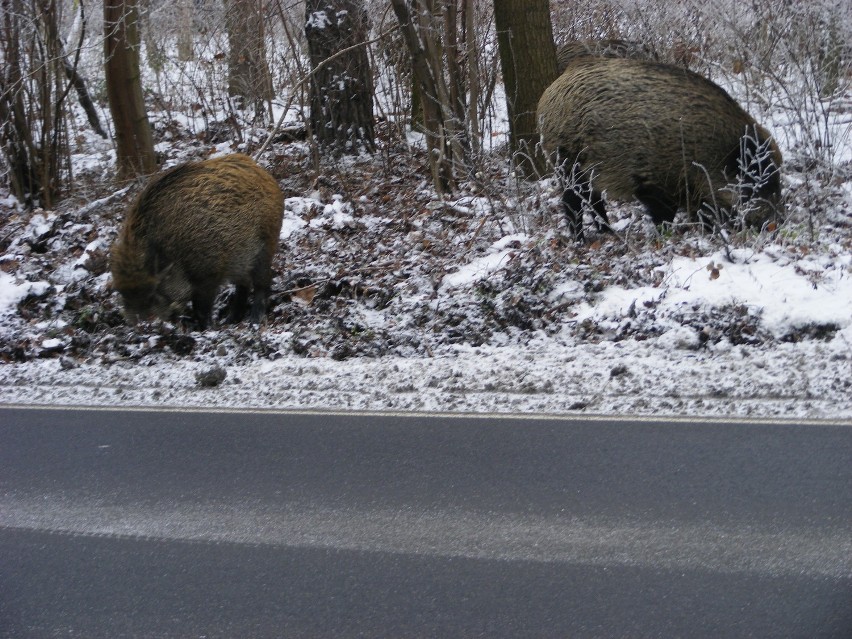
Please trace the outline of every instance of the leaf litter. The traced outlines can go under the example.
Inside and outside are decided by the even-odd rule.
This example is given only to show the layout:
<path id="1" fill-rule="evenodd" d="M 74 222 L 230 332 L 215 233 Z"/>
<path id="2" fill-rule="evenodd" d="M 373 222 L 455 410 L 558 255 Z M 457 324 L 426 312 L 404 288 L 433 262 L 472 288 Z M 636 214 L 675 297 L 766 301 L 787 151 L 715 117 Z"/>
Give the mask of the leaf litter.
<path id="1" fill-rule="evenodd" d="M 179 321 L 125 325 L 118 296 L 110 287 L 108 252 L 124 212 L 140 185 L 114 191 L 93 179 L 97 197 L 88 202 L 70 198 L 57 211 L 22 211 L 10 197 L 0 201 L 0 387 L 4 403 L 391 411 L 852 418 L 852 193 L 841 183 L 830 186 L 820 201 L 832 202 L 814 239 L 800 213 L 773 230 L 721 239 L 684 224 L 662 237 L 632 204 L 613 208 L 615 235 L 593 235 L 588 245 L 576 245 L 570 238 L 553 182 L 520 184 L 497 162 L 450 199 L 440 200 L 430 188 L 423 153 L 388 145 L 379 155 L 332 161 L 318 173 L 311 169 L 306 145 L 276 145 L 260 160 L 283 185 L 286 207 L 267 320 L 263 326 L 218 323 L 202 333 Z M 180 160 L 203 156 L 211 149 L 190 149 Z M 221 313 L 227 304 L 227 289 L 216 305 Z"/>

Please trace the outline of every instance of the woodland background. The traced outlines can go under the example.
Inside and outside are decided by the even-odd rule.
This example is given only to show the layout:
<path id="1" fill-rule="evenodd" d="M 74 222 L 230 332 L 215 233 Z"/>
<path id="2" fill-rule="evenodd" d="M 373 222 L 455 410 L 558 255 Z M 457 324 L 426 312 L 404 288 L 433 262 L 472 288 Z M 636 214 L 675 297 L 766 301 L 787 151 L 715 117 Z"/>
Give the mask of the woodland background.
<path id="1" fill-rule="evenodd" d="M 329 146 L 340 152 L 376 151 L 376 123 L 385 139 L 404 140 L 408 130 L 422 130 L 436 158 L 430 160 L 435 189 L 442 192 L 475 175 L 502 113 L 508 110 L 510 137 L 507 152 L 516 167 L 525 163 L 522 154 L 535 153 L 534 107 L 541 92 L 556 76 L 554 41 L 620 39 L 643 45 L 656 59 L 689 67 L 731 88 L 759 121 L 782 111 L 789 126 L 775 132 L 821 182 L 836 177 L 839 136 L 848 136 L 848 127 L 836 130 L 831 118 L 844 107 L 850 81 L 850 10 L 846 3 L 824 0 L 811 2 L 651 1 L 534 2 L 467 0 L 310 0 L 306 3 L 281 0 L 106 0 L 3 0 L 0 53 L 5 67 L 0 86 L 4 180 L 19 201 L 50 207 L 79 188 L 70 157 L 84 143 L 74 109 L 83 106 L 92 130 L 115 141 L 118 179 L 151 173 L 168 158 L 156 156 L 153 147 L 183 123 L 196 138 L 230 139 L 252 153 L 255 128 L 273 129 L 276 105 L 295 109 L 297 123 L 313 146 L 314 170 L 319 170 L 317 148 Z"/>

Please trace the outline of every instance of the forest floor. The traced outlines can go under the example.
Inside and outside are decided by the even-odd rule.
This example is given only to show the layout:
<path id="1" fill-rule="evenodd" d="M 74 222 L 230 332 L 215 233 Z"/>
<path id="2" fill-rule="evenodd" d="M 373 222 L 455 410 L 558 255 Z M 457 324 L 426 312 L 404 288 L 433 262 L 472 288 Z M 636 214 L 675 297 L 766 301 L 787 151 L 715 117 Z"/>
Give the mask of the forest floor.
<path id="1" fill-rule="evenodd" d="M 179 323 L 154 322 L 131 327 L 123 321 L 119 297 L 110 287 L 108 251 L 139 183 L 120 189 L 111 182 L 109 146 L 87 146 L 74 161 L 79 188 L 54 210 L 25 211 L 11 198 L 0 199 L 0 403 L 279 408 L 284 409 L 740 416 L 852 419 L 852 188 L 849 161 L 818 186 L 791 161 L 784 174 L 786 217 L 773 231 L 752 231 L 722 239 L 684 222 L 662 236 L 632 203 L 611 206 L 615 235 L 587 233 L 589 242 L 581 245 L 571 240 L 553 180 L 525 183 L 514 178 L 500 158 L 485 163 L 477 176 L 449 198 L 438 198 L 431 187 L 423 153 L 387 136 L 375 155 L 323 160 L 320 172 L 312 168 L 307 146 L 300 142 L 274 144 L 259 160 L 279 180 L 287 201 L 268 317 L 263 326 L 217 324 L 201 333 Z M 228 145 L 179 136 L 161 144 L 170 163 L 238 150 Z"/>

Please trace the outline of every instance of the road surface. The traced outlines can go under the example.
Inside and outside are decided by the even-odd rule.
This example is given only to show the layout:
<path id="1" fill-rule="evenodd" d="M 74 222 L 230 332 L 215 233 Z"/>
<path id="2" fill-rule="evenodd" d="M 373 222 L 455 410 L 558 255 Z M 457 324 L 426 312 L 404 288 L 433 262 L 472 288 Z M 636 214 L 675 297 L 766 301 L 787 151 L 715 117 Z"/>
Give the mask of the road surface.
<path id="1" fill-rule="evenodd" d="M 300 413 L 94 410 L 1 408 L 0 413 L 0 637 L 167 638 L 362 637 L 852 637 L 852 425 L 435 416 Z"/>

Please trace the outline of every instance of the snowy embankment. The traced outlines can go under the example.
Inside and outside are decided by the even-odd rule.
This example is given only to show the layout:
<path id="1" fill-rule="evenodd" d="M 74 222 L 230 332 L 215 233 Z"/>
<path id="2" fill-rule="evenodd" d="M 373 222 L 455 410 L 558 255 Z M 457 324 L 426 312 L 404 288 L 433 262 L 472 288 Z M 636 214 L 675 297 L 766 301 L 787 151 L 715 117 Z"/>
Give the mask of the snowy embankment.
<path id="1" fill-rule="evenodd" d="M 281 275 L 275 312 L 262 330 L 243 325 L 193 333 L 166 325 L 152 326 L 141 337 L 122 325 L 102 259 L 109 232 L 99 236 L 96 225 L 58 224 L 56 214 L 31 216 L 3 258 L 4 265 L 17 264 L 18 274 L 0 273 L 0 320 L 7 345 L 17 340 L 19 351 L 7 349 L 0 370 L 0 390 L 4 403 L 390 411 L 581 414 L 690 415 L 852 419 L 852 255 L 840 245 L 829 245 L 817 254 L 769 245 L 758 251 L 751 249 L 638 256 L 627 251 L 600 285 L 590 286 L 590 271 L 606 271 L 600 264 L 614 261 L 603 246 L 573 258 L 573 265 L 555 261 L 549 250 L 553 237 L 512 231 L 509 221 L 483 229 L 474 211 L 470 223 L 479 248 L 442 255 L 437 265 L 392 234 L 394 219 L 376 216 L 333 195 L 325 205 L 317 198 L 289 198 L 281 245 L 291 248 L 281 272 L 298 271 L 311 281 L 311 296 L 293 293 L 295 279 Z M 350 290 L 393 289 L 388 301 L 375 305 L 368 295 L 344 295 L 340 276 L 335 292 L 323 294 L 319 281 L 333 278 L 334 268 L 318 265 L 317 246 L 335 265 L 347 256 L 333 254 L 342 241 L 363 236 L 389 254 L 402 250 L 410 256 L 410 268 L 377 275 Z M 401 236 L 417 245 L 431 247 L 436 226 L 424 217 Z M 112 313 L 112 324 L 80 331 L 86 317 Z M 331 313 L 345 329 L 330 338 L 320 322 Z M 486 204 L 469 199 L 453 208 L 467 214 Z M 87 307 L 71 302 L 82 292 L 97 300 Z M 357 344 L 335 357 L 340 339 L 351 343 L 357 333 Z M 518 308 L 535 322 L 507 321 Z M 89 237 L 95 238 L 66 249 L 70 235 Z M 540 292 L 531 296 L 527 281 L 539 281 Z M 455 309 L 457 315 L 440 325 L 445 309 Z M 643 271 L 639 281 L 624 276 L 630 270 Z M 470 247 L 467 234 L 450 242 Z M 41 266 L 31 258 L 56 254 Z M 296 256 L 301 245 L 314 249 Z M 47 241 L 37 255 L 31 248 Z M 375 346 L 383 340 L 395 347 Z"/>

